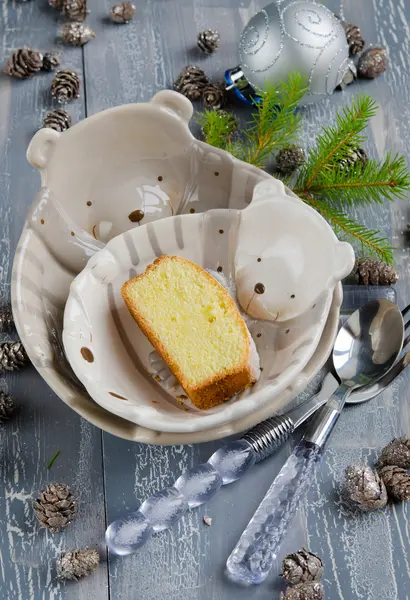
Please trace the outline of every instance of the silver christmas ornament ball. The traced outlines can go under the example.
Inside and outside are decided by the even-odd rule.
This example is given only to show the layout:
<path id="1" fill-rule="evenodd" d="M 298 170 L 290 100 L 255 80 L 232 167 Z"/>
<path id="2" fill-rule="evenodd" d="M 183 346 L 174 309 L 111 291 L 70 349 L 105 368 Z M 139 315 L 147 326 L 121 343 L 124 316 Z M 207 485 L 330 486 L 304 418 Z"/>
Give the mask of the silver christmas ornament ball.
<path id="1" fill-rule="evenodd" d="M 257 91 L 263 90 L 267 81 L 282 81 L 287 79 L 290 73 L 297 71 L 309 82 L 309 90 L 302 102 L 304 104 L 312 103 L 332 93 L 342 81 L 345 74 L 350 68 L 355 73 L 355 68 L 349 57 L 349 49 L 343 25 L 331 11 L 323 5 L 310 0 L 278 0 L 268 5 L 254 16 L 245 27 L 240 40 L 239 49 L 240 67 L 247 82 Z"/>

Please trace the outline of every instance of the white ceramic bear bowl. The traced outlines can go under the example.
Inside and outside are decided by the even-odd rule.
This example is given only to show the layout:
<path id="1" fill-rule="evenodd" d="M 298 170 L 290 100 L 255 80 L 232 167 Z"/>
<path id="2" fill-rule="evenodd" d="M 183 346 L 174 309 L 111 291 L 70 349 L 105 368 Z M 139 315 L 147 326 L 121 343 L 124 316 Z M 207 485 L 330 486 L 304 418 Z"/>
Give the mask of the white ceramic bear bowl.
<path id="1" fill-rule="evenodd" d="M 62 134 L 46 129 L 40 130 L 34 137 L 28 149 L 28 160 L 40 171 L 42 187 L 30 210 L 16 253 L 12 279 L 12 302 L 17 329 L 33 364 L 57 395 L 82 416 L 102 429 L 124 438 L 147 443 L 175 444 L 208 441 L 243 431 L 278 411 L 307 385 L 328 358 L 337 330 L 342 295 L 340 282 L 327 291 L 332 298 L 320 340 L 309 361 L 283 391 L 248 415 L 196 432 L 162 432 L 117 416 L 93 401 L 70 367 L 62 345 L 63 315 L 71 284 L 90 258 L 116 235 L 168 216 L 203 212 L 212 208 L 243 210 L 251 201 L 256 183 L 272 178 L 262 171 L 233 159 L 231 155 L 196 140 L 189 131 L 188 123 L 192 113 L 192 103 L 175 92 L 158 92 L 151 102 L 117 107 L 92 116 Z"/>
<path id="2" fill-rule="evenodd" d="M 352 270 L 354 258 L 351 246 L 338 241 L 330 227 L 318 213 L 296 198 L 288 196 L 281 181 L 269 179 L 255 186 L 252 203 L 243 210 L 217 209 L 198 214 L 179 215 L 156 221 L 117 236 L 90 259 L 86 267 L 73 281 L 65 310 L 63 340 L 67 357 L 75 373 L 95 401 L 105 409 L 142 426 L 175 433 L 201 431 L 246 417 L 275 400 L 290 384 L 294 383 L 316 349 L 328 316 L 335 284 Z M 238 396 L 210 410 L 202 411 L 194 407 L 130 315 L 121 296 L 121 287 L 130 277 L 142 273 L 159 255 L 181 255 L 226 281 L 226 286 L 239 301 L 260 357 L 262 371 L 256 384 Z"/>

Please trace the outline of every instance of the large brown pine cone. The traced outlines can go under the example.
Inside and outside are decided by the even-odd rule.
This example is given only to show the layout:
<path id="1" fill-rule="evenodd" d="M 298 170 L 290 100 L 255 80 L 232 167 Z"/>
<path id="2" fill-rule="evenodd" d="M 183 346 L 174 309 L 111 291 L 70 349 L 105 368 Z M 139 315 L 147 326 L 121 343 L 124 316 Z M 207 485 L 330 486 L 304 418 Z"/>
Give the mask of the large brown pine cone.
<path id="1" fill-rule="evenodd" d="M 385 466 L 379 472 L 381 477 L 387 489 L 388 495 L 397 500 L 402 501 L 406 501 L 410 499 L 410 476 L 406 469 L 401 468 L 397 466 Z"/>
<path id="2" fill-rule="evenodd" d="M 39 494 L 39 498 L 34 502 L 34 512 L 41 525 L 50 529 L 52 533 L 58 532 L 65 528 L 73 519 L 76 513 L 76 504 L 69 487 L 63 484 L 50 484 Z"/>
<path id="3" fill-rule="evenodd" d="M 284 558 L 283 563 L 281 577 L 290 585 L 294 585 L 311 581 L 319 581 L 323 575 L 324 569 L 322 560 L 316 555 L 303 548 L 303 549 L 298 552 L 288 555 Z"/>
<path id="4" fill-rule="evenodd" d="M 39 71 L 40 71 L 43 65 L 43 56 L 40 52 L 31 49 L 27 47 L 23 47 L 14 51 L 12 55 L 6 60 L 4 67 L 4 72 L 10 76 L 22 79 L 30 77 Z"/>
<path id="5" fill-rule="evenodd" d="M 73 100 L 79 97 L 80 79 L 77 73 L 69 69 L 64 69 L 57 72 L 53 79 L 51 86 L 51 92 L 53 97 L 60 103 L 65 103 Z"/>
<path id="6" fill-rule="evenodd" d="M 203 70 L 195 66 L 186 66 L 179 75 L 174 84 L 175 90 L 186 96 L 189 99 L 193 101 L 198 100 L 201 98 L 203 91 L 209 80 Z"/>
<path id="7" fill-rule="evenodd" d="M 94 549 L 87 548 L 78 549 L 62 552 L 57 562 L 57 577 L 61 580 L 77 580 L 89 575 L 91 573 L 98 567 L 100 560 L 99 553 Z"/>
<path id="8" fill-rule="evenodd" d="M 381 468 L 385 466 L 397 466 L 406 469 L 410 469 L 410 439 L 406 437 L 394 438 L 389 444 L 382 449 L 378 462 L 378 466 Z"/>
<path id="9" fill-rule="evenodd" d="M 23 345 L 19 340 L 15 342 L 7 342 L 0 344 L 0 370 L 11 371 L 17 370 L 26 364 L 29 360 Z"/>

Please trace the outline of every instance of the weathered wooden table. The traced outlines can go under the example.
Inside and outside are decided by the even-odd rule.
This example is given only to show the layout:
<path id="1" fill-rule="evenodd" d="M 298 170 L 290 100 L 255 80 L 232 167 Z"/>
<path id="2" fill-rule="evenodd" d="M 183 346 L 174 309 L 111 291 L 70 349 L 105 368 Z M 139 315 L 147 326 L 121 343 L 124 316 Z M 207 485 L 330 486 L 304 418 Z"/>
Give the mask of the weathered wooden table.
<path id="1" fill-rule="evenodd" d="M 243 480 L 222 490 L 212 503 L 189 514 L 172 529 L 152 539 L 138 554 L 125 558 L 106 557 L 103 541 L 106 523 L 134 508 L 146 495 L 171 483 L 182 470 L 208 458 L 221 442 L 194 447 L 152 447 L 130 443 L 101 432 L 75 414 L 56 397 L 31 367 L 15 375 L 0 376 L 0 389 L 10 391 L 19 403 L 18 417 L 0 430 L 0 600 L 163 600 L 269 600 L 279 597 L 278 567 L 265 584 L 248 590 L 237 588 L 223 578 L 225 560 L 291 448 L 292 442 L 273 458 L 254 468 Z M 335 600 L 408 600 L 410 596 L 410 503 L 358 518 L 351 516 L 341 507 L 335 489 L 346 464 L 370 458 L 395 435 L 410 434 L 409 373 L 373 402 L 346 410 L 284 550 L 294 550 L 305 543 L 325 559 L 327 599 Z M 244 25 L 266 0 L 149 0 L 137 3 L 137 18 L 129 26 L 115 26 L 106 21 L 110 0 L 90 0 L 90 22 L 98 37 L 82 49 L 64 48 L 64 65 L 74 67 L 83 77 L 82 97 L 69 108 L 76 120 L 117 104 L 147 100 L 158 90 L 169 87 L 182 67 L 199 60 L 194 48 L 197 31 L 210 27 L 219 28 L 222 39 L 221 51 L 202 59 L 205 70 L 215 78 L 221 77 L 225 68 L 236 65 L 238 37 Z M 384 45 L 390 54 L 390 68 L 384 77 L 367 84 L 362 83 L 309 109 L 305 127 L 306 141 L 313 138 L 320 125 L 331 119 L 337 106 L 360 89 L 370 93 L 381 106 L 370 127 L 370 151 L 379 157 L 389 149 L 410 154 L 410 0 L 345 0 L 345 16 L 361 26 L 367 40 Z M 39 185 L 38 177 L 25 160 L 25 148 L 51 105 L 49 91 L 50 76 L 42 75 L 25 82 L 0 77 L 0 300 L 8 299 L 13 256 L 28 208 Z M 58 14 L 43 1 L 0 0 L 1 61 L 16 47 L 26 45 L 47 49 L 57 46 Z M 79 516 L 65 532 L 54 536 L 38 527 L 31 506 L 35 493 L 51 480 L 67 483 L 79 493 Z M 397 262 L 402 278 L 396 289 L 402 306 L 409 301 L 409 248 L 403 231 L 409 218 L 406 201 L 360 212 L 367 222 L 382 229 L 397 248 Z M 99 547 L 104 561 L 96 573 L 80 582 L 61 586 L 55 579 L 53 560 L 62 549 L 87 545 Z M 49 472 L 46 465 L 56 450 L 62 451 Z M 203 514 L 213 516 L 212 528 L 203 525 Z M 335 11 L 341 10 L 336 1 L 328 4 Z"/>

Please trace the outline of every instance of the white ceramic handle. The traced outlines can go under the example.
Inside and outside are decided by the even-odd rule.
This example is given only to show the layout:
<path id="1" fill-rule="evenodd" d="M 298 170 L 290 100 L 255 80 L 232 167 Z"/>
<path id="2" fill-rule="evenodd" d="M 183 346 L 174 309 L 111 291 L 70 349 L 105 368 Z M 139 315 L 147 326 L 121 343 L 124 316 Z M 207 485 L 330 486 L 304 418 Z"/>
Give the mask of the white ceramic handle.
<path id="1" fill-rule="evenodd" d="M 31 165 L 40 170 L 46 167 L 55 145 L 58 141 L 60 137 L 60 133 L 50 128 L 43 128 L 36 133 L 32 139 L 27 150 L 27 159 Z"/>
<path id="2" fill-rule="evenodd" d="M 174 114 L 187 123 L 190 121 L 193 113 L 193 105 L 186 97 L 176 91 L 168 90 L 162 90 L 153 97 L 151 101 L 152 103 L 163 107 Z"/>

